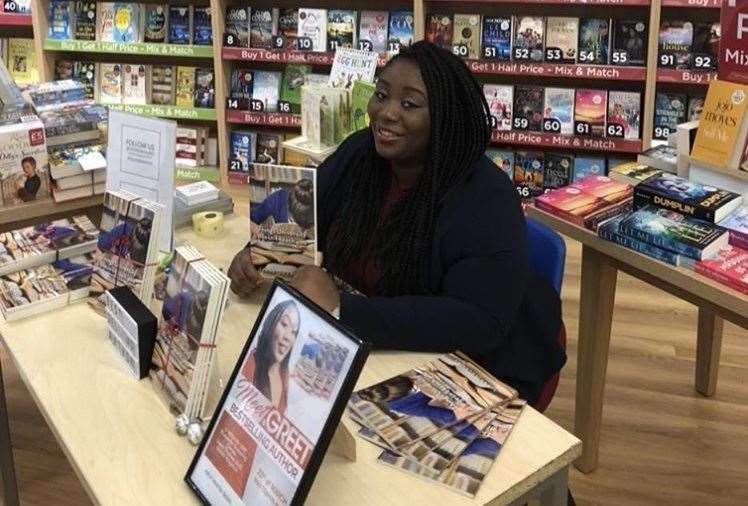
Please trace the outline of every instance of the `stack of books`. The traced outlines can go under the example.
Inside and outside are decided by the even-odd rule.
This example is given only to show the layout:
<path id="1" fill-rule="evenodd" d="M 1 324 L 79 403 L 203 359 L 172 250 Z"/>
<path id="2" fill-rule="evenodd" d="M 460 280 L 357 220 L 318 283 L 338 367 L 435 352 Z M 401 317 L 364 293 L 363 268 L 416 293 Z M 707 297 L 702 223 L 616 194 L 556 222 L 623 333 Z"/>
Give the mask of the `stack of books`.
<path id="1" fill-rule="evenodd" d="M 233 201 L 229 195 L 224 192 L 219 190 L 217 197 L 214 200 L 189 206 L 184 203 L 181 199 L 175 197 L 174 204 L 174 215 L 173 222 L 175 228 L 192 225 L 192 215 L 209 211 L 222 213 L 225 215 L 233 213 L 234 207 Z"/>
<path id="2" fill-rule="evenodd" d="M 608 174 L 610 178 L 630 185 L 633 187 L 651 178 L 662 175 L 663 171 L 639 161 L 621 164 L 613 168 Z"/>
<path id="3" fill-rule="evenodd" d="M 97 141 L 78 145 L 62 146 L 49 149 L 50 176 L 53 182 L 52 194 L 55 201 L 60 202 L 96 195 L 103 194 L 105 190 L 106 180 L 106 160 L 104 156 L 105 146 Z"/>
<path id="4" fill-rule="evenodd" d="M 492 376 L 462 353 L 458 352 L 443 355 L 424 365 L 354 393 L 347 406 L 352 419 L 362 425 L 358 435 L 384 449 L 377 460 L 381 463 L 444 486 L 470 497 L 475 496 L 519 418 L 525 403 L 517 397 L 517 392 Z M 295 377 L 303 379 L 304 374 L 297 373 Z"/>
<path id="5" fill-rule="evenodd" d="M 694 268 L 696 272 L 715 280 L 729 287 L 748 295 L 748 250 L 732 246 L 729 246 L 719 251 L 716 255 L 710 258 L 697 262 Z"/>
<path id="6" fill-rule="evenodd" d="M 219 196 L 219 190 L 212 184 L 206 181 L 201 181 L 181 186 L 175 189 L 175 199 L 181 202 L 186 207 L 194 206 L 217 200 Z"/>
<path id="7" fill-rule="evenodd" d="M 176 167 L 189 167 L 191 168 L 215 165 L 217 159 L 216 144 L 216 139 L 209 136 L 209 131 L 207 127 L 199 127 L 179 125 L 177 128 L 176 151 Z"/>
<path id="8" fill-rule="evenodd" d="M 719 225 L 727 229 L 730 234 L 730 245 L 744 249 L 748 249 L 748 206 L 741 206 L 719 222 Z"/>
<path id="9" fill-rule="evenodd" d="M 62 106 L 58 108 L 44 111 L 39 115 L 44 127 L 47 139 L 47 146 L 52 147 L 88 142 L 99 141 L 106 127 L 108 116 L 106 107 L 96 104 L 73 104 Z"/>
<path id="10" fill-rule="evenodd" d="M 188 422 L 204 418 L 204 413 L 211 369 L 215 354 L 215 346 L 219 326 L 226 301 L 230 282 L 226 275 L 208 261 L 191 245 L 176 247 L 166 283 L 166 293 L 161 311 L 150 371 L 151 379 L 164 396 L 172 413 L 186 418 Z"/>

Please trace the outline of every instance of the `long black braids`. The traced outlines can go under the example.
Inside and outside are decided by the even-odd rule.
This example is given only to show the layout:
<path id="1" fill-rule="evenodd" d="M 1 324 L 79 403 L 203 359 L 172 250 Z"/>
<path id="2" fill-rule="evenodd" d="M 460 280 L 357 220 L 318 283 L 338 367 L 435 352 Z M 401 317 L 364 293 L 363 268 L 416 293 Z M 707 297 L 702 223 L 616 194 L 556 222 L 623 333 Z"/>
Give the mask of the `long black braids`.
<path id="1" fill-rule="evenodd" d="M 350 163 L 351 185 L 348 198 L 330 235 L 325 254 L 326 264 L 332 271 L 340 273 L 353 263 L 359 262 L 369 247 L 379 260 L 383 271 L 380 289 L 385 295 L 426 294 L 430 292 L 425 280 L 436 218 L 448 191 L 467 177 L 470 169 L 484 152 L 490 139 L 491 128 L 489 108 L 479 85 L 463 62 L 450 52 L 422 40 L 403 50 L 387 64 L 404 59 L 414 62 L 419 68 L 427 90 L 431 125 L 428 152 L 423 171 L 415 184 L 381 224 L 379 217 L 390 179 L 387 162 L 375 152 L 373 135 L 369 129 L 367 144 Z"/>

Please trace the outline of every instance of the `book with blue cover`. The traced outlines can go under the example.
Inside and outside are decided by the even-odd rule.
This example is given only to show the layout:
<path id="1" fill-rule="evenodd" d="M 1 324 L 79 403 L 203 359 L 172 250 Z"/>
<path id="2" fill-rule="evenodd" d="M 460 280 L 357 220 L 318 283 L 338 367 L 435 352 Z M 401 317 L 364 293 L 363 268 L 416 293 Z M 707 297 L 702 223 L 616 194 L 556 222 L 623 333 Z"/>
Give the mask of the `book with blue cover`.
<path id="1" fill-rule="evenodd" d="M 651 244 L 625 235 L 620 232 L 620 223 L 627 215 L 622 214 L 612 218 L 600 224 L 597 231 L 599 237 L 605 240 L 610 241 L 632 250 L 668 264 L 677 266 L 692 267 L 695 261 L 692 259 L 671 251 L 655 246 Z"/>
<path id="2" fill-rule="evenodd" d="M 574 160 L 573 155 L 562 153 L 545 152 L 545 170 L 543 180 L 543 185 L 545 190 L 558 188 L 569 185 L 571 182 L 574 165 Z"/>
<path id="3" fill-rule="evenodd" d="M 49 10 L 49 16 L 48 21 L 49 25 L 47 38 L 55 40 L 67 40 L 74 39 L 73 30 L 74 19 L 73 14 L 74 6 L 74 2 L 63 0 L 54 0 L 50 3 Z"/>
<path id="4" fill-rule="evenodd" d="M 512 22 L 511 16 L 484 16 L 483 21 L 482 44 L 482 57 L 492 59 L 503 61 L 507 61 L 511 60 Z"/>
<path id="5" fill-rule="evenodd" d="M 188 45 L 192 43 L 192 6 L 177 6 L 171 5 L 169 8 L 169 17 L 168 26 L 169 38 L 168 42 L 172 44 Z"/>
<path id="6" fill-rule="evenodd" d="M 543 194 L 543 182 L 545 167 L 544 153 L 541 151 L 515 151 L 514 172 L 514 182 L 517 189 L 522 197 L 534 197 Z"/>
<path id="7" fill-rule="evenodd" d="M 161 43 L 165 43 L 167 36 L 167 6 L 164 4 L 146 4 L 144 14 L 144 42 Z"/>
<path id="8" fill-rule="evenodd" d="M 254 158 L 254 138 L 255 134 L 251 132 L 240 130 L 231 131 L 230 140 L 230 147 L 229 170 L 231 172 L 248 174 L 250 170 L 250 165 Z"/>
<path id="9" fill-rule="evenodd" d="M 122 43 L 132 43 L 141 41 L 140 20 L 141 5 L 137 4 L 116 2 L 113 7 L 114 15 L 114 22 L 112 32 L 113 42 Z"/>
<path id="10" fill-rule="evenodd" d="M 652 206 L 647 206 L 637 210 L 626 217 L 619 223 L 619 229 L 622 234 L 697 260 L 702 260 L 711 256 L 729 244 L 729 232 L 724 228 L 709 222 L 688 217 L 676 212 Z"/>
<path id="11" fill-rule="evenodd" d="M 213 44 L 213 40 L 211 18 L 211 8 L 207 6 L 194 6 L 193 27 L 193 45 L 209 46 Z"/>
<path id="12" fill-rule="evenodd" d="M 611 35 L 610 32 L 610 19 L 588 18 L 582 18 L 579 23 L 579 37 L 577 62 L 587 64 L 607 64 L 609 60 L 609 52 Z"/>
<path id="13" fill-rule="evenodd" d="M 605 175 L 606 162 L 604 157 L 587 156 L 578 155 L 574 159 L 572 182 L 576 182 L 590 175 Z"/>
<path id="14" fill-rule="evenodd" d="M 393 52 L 393 48 L 398 46 L 403 47 L 412 45 L 414 37 L 414 17 L 412 11 L 391 11 L 389 21 L 389 37 L 388 50 Z"/>
<path id="15" fill-rule="evenodd" d="M 514 152 L 509 150 L 488 149 L 485 154 L 492 162 L 508 176 L 511 181 L 513 181 L 514 169 Z"/>

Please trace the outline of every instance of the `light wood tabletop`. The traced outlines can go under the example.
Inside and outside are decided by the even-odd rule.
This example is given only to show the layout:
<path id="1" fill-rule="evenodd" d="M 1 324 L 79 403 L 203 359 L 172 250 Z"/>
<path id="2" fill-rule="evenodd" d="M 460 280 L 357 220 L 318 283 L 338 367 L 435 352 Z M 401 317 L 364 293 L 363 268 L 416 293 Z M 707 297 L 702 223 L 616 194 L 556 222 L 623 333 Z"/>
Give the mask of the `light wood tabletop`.
<path id="1" fill-rule="evenodd" d="M 617 274 L 619 270 L 698 306 L 697 343 L 695 378 L 695 389 L 704 396 L 712 396 L 716 389 L 724 319 L 748 330 L 748 296 L 685 268 L 672 266 L 600 238 L 593 232 L 529 205 L 526 211 L 528 216 L 582 244 L 579 331 L 575 409 L 575 434 L 583 441 L 583 454 L 574 464 L 582 472 L 592 472 L 597 466 L 605 382 L 613 314 Z"/>
<path id="2" fill-rule="evenodd" d="M 0 322 L 3 345 L 94 503 L 110 505 L 192 504 L 197 502 L 183 479 L 196 448 L 174 431 L 174 419 L 148 380 L 135 381 L 105 337 L 105 320 L 97 315 L 83 302 L 66 308 L 13 323 Z M 357 458 L 354 462 L 329 452 L 325 459 L 307 500 L 307 504 L 429 504 L 509 504 L 543 482 L 566 471 L 571 462 L 582 452 L 579 440 L 533 409 L 527 406 L 475 500 L 376 463 L 377 448 L 356 437 Z M 224 382 L 228 379 L 264 297 L 264 291 L 260 291 L 250 300 L 241 301 L 231 294 L 218 339 L 216 378 L 212 397 L 214 403 Z M 249 232 L 247 219 L 236 215 L 227 218 L 225 235 L 216 239 L 202 239 L 187 229 L 178 233 L 179 241 L 185 240 L 196 246 L 206 257 L 225 270 L 234 254 L 245 242 Z M 362 387 L 403 371 L 427 359 L 428 353 L 375 352 L 370 356 L 357 385 Z M 344 424 L 353 431 L 356 426 L 344 416 Z"/>

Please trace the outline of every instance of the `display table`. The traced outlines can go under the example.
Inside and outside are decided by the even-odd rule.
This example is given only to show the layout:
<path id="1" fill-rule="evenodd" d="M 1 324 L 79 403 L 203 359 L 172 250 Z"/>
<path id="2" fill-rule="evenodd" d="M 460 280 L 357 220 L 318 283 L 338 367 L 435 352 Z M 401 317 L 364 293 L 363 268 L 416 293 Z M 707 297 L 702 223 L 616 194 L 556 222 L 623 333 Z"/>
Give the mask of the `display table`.
<path id="1" fill-rule="evenodd" d="M 13 323 L 0 323 L 1 340 L 24 382 L 92 500 L 97 504 L 178 505 L 198 503 L 182 479 L 196 449 L 174 431 L 174 419 L 148 380 L 135 381 L 105 337 L 105 320 L 97 315 L 83 302 L 67 308 Z M 356 437 L 356 462 L 328 452 L 306 504 L 330 505 L 370 504 L 450 505 L 505 504 L 525 500 L 527 493 L 540 493 L 544 504 L 566 504 L 566 478 L 569 465 L 582 452 L 579 440 L 531 408 L 526 408 L 475 500 L 377 463 L 377 448 Z M 231 293 L 218 340 L 217 377 L 227 380 L 256 317 L 265 294 L 260 291 L 249 301 L 240 301 Z M 226 219 L 226 234 L 220 239 L 200 239 L 189 229 L 177 235 L 198 247 L 204 255 L 225 271 L 234 253 L 247 242 L 248 221 L 236 215 Z M 390 377 L 428 359 L 427 353 L 376 352 L 370 356 L 359 381 L 359 388 Z M 0 461 L 5 467 L 3 476 L 8 476 L 8 446 L 0 445 Z M 0 407 L 0 444 L 8 413 Z M 6 505 L 15 505 L 10 483 Z M 353 431 L 356 426 L 345 417 L 343 423 Z"/>
<path id="2" fill-rule="evenodd" d="M 592 472 L 597 465 L 605 381 L 615 294 L 617 271 L 619 270 L 698 306 L 698 317 L 695 386 L 696 390 L 707 397 L 713 395 L 716 387 L 724 319 L 748 329 L 748 296 L 685 268 L 672 266 L 600 238 L 594 233 L 529 205 L 526 215 L 547 225 L 558 232 L 582 243 L 579 331 L 575 412 L 575 433 L 583 441 L 584 449 L 581 457 L 574 465 L 583 472 Z"/>

